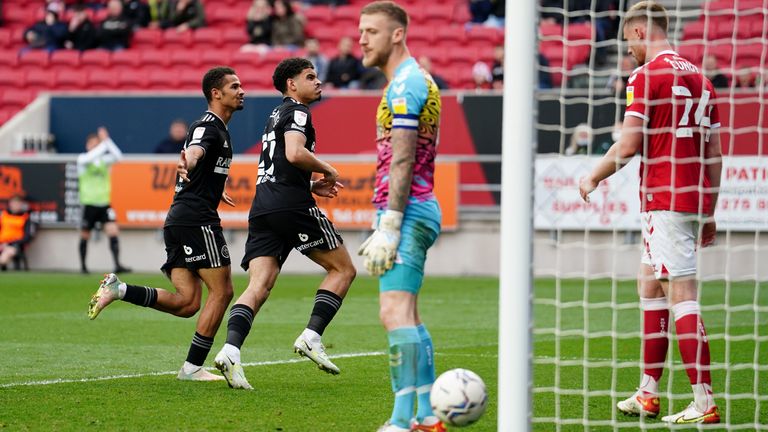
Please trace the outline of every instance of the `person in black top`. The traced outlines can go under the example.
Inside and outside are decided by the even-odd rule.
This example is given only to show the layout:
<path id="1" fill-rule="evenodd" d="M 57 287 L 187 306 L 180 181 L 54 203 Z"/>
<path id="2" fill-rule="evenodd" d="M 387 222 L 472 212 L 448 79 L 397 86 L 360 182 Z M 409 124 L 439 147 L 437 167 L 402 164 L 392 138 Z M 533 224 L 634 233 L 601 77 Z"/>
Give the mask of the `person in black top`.
<path id="1" fill-rule="evenodd" d="M 159 154 L 166 153 L 179 154 L 184 147 L 187 131 L 187 124 L 183 119 L 177 118 L 170 124 L 168 136 L 157 144 L 153 152 Z"/>
<path id="2" fill-rule="evenodd" d="M 316 135 L 308 105 L 320 99 L 321 95 L 320 81 L 311 62 L 303 58 L 287 58 L 277 65 L 273 75 L 274 87 L 284 95 L 283 103 L 273 110 L 268 120 L 262 139 L 262 151 L 259 165 L 256 191 L 249 215 L 249 230 L 242 267 L 249 271 L 250 280 L 247 288 L 231 308 L 228 324 L 227 342 L 215 358 L 214 363 L 223 374 L 232 388 L 252 389 L 241 368 L 240 349 L 251 328 L 254 316 L 268 297 L 282 266 L 292 249 L 296 249 L 324 268 L 327 274 L 316 293 L 314 307 L 306 328 L 294 343 L 294 350 L 316 362 L 320 369 L 333 374 L 339 373 L 339 369 L 328 358 L 321 340 L 321 335 L 338 310 L 356 274 L 355 268 L 338 232 L 316 205 L 312 192 L 319 196 L 334 198 L 343 186 L 337 182 L 338 172 L 334 167 L 314 156 Z M 314 171 L 324 176 L 315 182 L 310 181 Z"/>
<path id="3" fill-rule="evenodd" d="M 178 174 L 174 197 L 163 228 L 167 260 L 162 269 L 176 288 L 176 293 L 162 289 L 126 284 L 120 281 L 115 274 L 108 274 L 91 300 L 89 307 L 89 317 L 94 320 L 103 308 L 118 299 L 183 317 L 192 317 L 200 308 L 203 281 L 209 290 L 207 300 L 201 312 L 187 358 L 178 375 L 181 380 L 204 381 L 223 380 L 223 377 L 209 373 L 202 367 L 213 343 L 213 339 L 233 294 L 229 253 L 223 234 L 217 210 L 220 200 L 234 207 L 234 203 L 224 190 L 233 153 L 232 144 L 227 126 L 234 112 L 243 109 L 244 91 L 234 70 L 227 67 L 215 67 L 207 72 L 202 81 L 203 92 L 208 102 L 208 109 L 201 118 L 190 125 L 177 170 Z"/>

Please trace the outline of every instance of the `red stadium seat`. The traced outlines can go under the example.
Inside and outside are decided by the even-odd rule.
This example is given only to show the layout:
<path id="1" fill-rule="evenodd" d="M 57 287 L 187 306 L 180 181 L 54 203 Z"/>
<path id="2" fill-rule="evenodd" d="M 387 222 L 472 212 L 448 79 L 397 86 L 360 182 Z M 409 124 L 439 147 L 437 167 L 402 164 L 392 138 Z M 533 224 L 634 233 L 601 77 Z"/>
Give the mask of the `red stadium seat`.
<path id="1" fill-rule="evenodd" d="M 3 15 L 5 23 L 12 25 L 20 25 L 26 27 L 30 26 L 36 21 L 38 21 L 38 8 L 42 11 L 42 5 L 35 5 L 30 8 L 11 7 L 7 6 L 3 8 Z"/>
<path id="2" fill-rule="evenodd" d="M 482 26 L 474 26 L 467 31 L 467 35 L 468 39 L 473 40 L 480 40 L 494 45 L 503 43 L 503 31 L 495 28 Z"/>
<path id="3" fill-rule="evenodd" d="M 575 24 L 571 24 L 563 28 L 563 35 L 567 40 L 572 41 L 577 41 L 581 40 L 592 41 L 592 26 L 588 23 L 577 23 Z"/>
<path id="4" fill-rule="evenodd" d="M 244 26 L 240 27 L 234 28 L 228 28 L 222 32 L 222 43 L 229 49 L 239 49 L 243 45 L 249 42 L 249 40 Z"/>
<path id="5" fill-rule="evenodd" d="M 169 52 L 162 50 L 151 50 L 147 49 L 142 51 L 140 55 L 142 63 L 142 65 L 146 66 L 150 65 L 154 66 L 165 67 L 169 66 L 170 64 Z"/>
<path id="6" fill-rule="evenodd" d="M 62 69 L 57 71 L 56 72 L 56 88 L 59 90 L 78 90 L 87 88 L 86 75 L 81 71 L 70 69 Z"/>
<path id="7" fill-rule="evenodd" d="M 562 36 L 563 32 L 563 26 L 555 22 L 541 22 L 539 26 L 539 38 L 552 37 L 558 37 Z"/>
<path id="8" fill-rule="evenodd" d="M 4 108 L 11 108 L 16 110 L 20 110 L 27 106 L 34 98 L 34 92 L 31 90 L 26 90 L 8 89 L 3 92 L 2 97 Z"/>
<path id="9" fill-rule="evenodd" d="M 307 26 L 309 28 L 316 26 L 324 26 L 331 25 L 333 21 L 333 15 L 332 11 L 330 7 L 323 6 L 319 6 L 319 5 L 308 8 L 302 12 L 306 20 Z"/>
<path id="10" fill-rule="evenodd" d="M 80 51 L 74 50 L 57 50 L 52 52 L 50 56 L 50 62 L 53 67 L 59 67 L 64 66 L 76 68 L 80 66 Z"/>
<path id="11" fill-rule="evenodd" d="M 180 32 L 173 28 L 168 28 L 163 33 L 163 49 L 176 49 L 187 48 L 192 45 L 192 31 L 186 31 Z"/>
<path id="12" fill-rule="evenodd" d="M 233 64 L 232 59 L 232 55 L 229 51 L 219 50 L 211 50 L 207 51 L 203 51 L 201 55 L 201 63 L 204 68 L 208 69 L 214 66 L 223 65 L 229 65 Z M 234 64 L 235 69 L 237 70 L 237 64 Z M 201 77 L 202 80 L 202 74 Z"/>
<path id="13" fill-rule="evenodd" d="M 682 39 L 687 40 L 698 39 L 696 40 L 704 39 L 705 23 L 701 21 L 696 21 L 685 24 L 683 31 Z"/>
<path id="14" fill-rule="evenodd" d="M 0 49 L 9 48 L 13 46 L 12 35 L 12 31 L 7 28 L 0 28 Z"/>
<path id="15" fill-rule="evenodd" d="M 260 68 L 244 68 L 238 71 L 238 76 L 241 80 L 241 82 L 245 89 L 271 89 L 273 85 L 272 82 L 272 75 L 273 69 L 267 66 Z"/>
<path id="16" fill-rule="evenodd" d="M 107 68 L 111 66 L 111 52 L 107 50 L 102 49 L 86 50 L 81 55 L 81 66 L 88 68 Z"/>
<path id="17" fill-rule="evenodd" d="M 179 87 L 186 90 L 201 90 L 202 86 L 202 78 L 204 75 L 205 71 L 203 70 L 183 69 L 179 75 L 178 79 Z"/>
<path id="18" fill-rule="evenodd" d="M 87 88 L 91 90 L 113 90 L 117 88 L 117 80 L 114 72 L 109 70 L 101 69 L 93 69 L 88 71 L 87 75 L 88 81 Z M 123 72 L 122 70 L 118 75 Z"/>
<path id="19" fill-rule="evenodd" d="M 425 20 L 430 23 L 440 25 L 450 25 L 453 20 L 453 16 L 454 6 L 451 4 L 440 4 L 435 2 L 425 5 L 424 12 Z"/>
<path id="20" fill-rule="evenodd" d="M 140 51 L 129 49 L 127 50 L 121 50 L 113 52 L 111 56 L 111 62 L 113 67 L 120 68 L 129 68 L 136 67 L 141 64 Z"/>
<path id="21" fill-rule="evenodd" d="M 14 68 L 18 63 L 18 50 L 0 50 L 0 65 L 4 68 Z"/>
<path id="22" fill-rule="evenodd" d="M 25 79 L 26 73 L 23 71 L 16 68 L 0 68 L 0 87 L 10 87 L 17 88 L 24 87 L 25 83 Z"/>
<path id="23" fill-rule="evenodd" d="M 49 64 L 49 52 L 45 50 L 29 50 L 20 54 L 19 59 L 19 66 L 24 67 L 30 67 L 47 68 Z"/>
<path id="24" fill-rule="evenodd" d="M 150 49 L 157 49 L 162 47 L 163 39 L 163 35 L 162 30 L 156 29 L 141 29 L 133 34 L 131 41 L 131 48 Z"/>
<path id="25" fill-rule="evenodd" d="M 684 40 L 677 49 L 679 55 L 697 65 L 702 65 L 703 47 L 703 43 L 690 43 Z"/>
<path id="26" fill-rule="evenodd" d="M 727 41 L 723 43 L 710 43 L 705 46 L 704 51 L 705 54 L 710 54 L 714 55 L 717 59 L 719 64 L 730 64 L 733 53 L 733 45 Z"/>
<path id="27" fill-rule="evenodd" d="M 189 50 L 180 49 L 176 49 L 169 52 L 170 62 L 172 66 L 178 66 L 186 68 L 193 67 L 199 67 L 201 63 L 201 57 L 197 55 L 191 55 Z"/>
<path id="28" fill-rule="evenodd" d="M 447 50 L 447 58 L 453 65 L 458 66 L 462 68 L 471 68 L 477 59 L 476 58 L 476 52 L 473 48 L 458 47 Z"/>
<path id="29" fill-rule="evenodd" d="M 345 6 L 337 6 L 333 12 L 333 22 L 334 26 L 351 27 L 357 29 L 361 8 L 357 6 Z"/>
<path id="30" fill-rule="evenodd" d="M 176 91 L 180 86 L 180 81 L 178 78 L 178 73 L 171 69 L 156 69 L 150 71 L 148 75 L 148 89 L 167 91 Z"/>
<path id="31" fill-rule="evenodd" d="M 196 49 L 204 49 L 209 47 L 212 49 L 218 48 L 222 41 L 221 30 L 217 28 L 197 28 L 192 35 L 192 40 L 193 44 Z"/>
<path id="32" fill-rule="evenodd" d="M 34 69 L 26 72 L 26 87 L 37 90 L 55 89 L 55 76 L 53 71 Z"/>
<path id="33" fill-rule="evenodd" d="M 428 44 L 433 44 L 435 41 L 435 28 L 428 26 L 415 26 L 408 29 L 407 36 L 407 41 L 410 47 L 412 42 L 422 42 Z"/>
<path id="34" fill-rule="evenodd" d="M 437 36 L 436 40 L 441 41 L 441 44 L 446 45 L 453 45 L 462 46 L 466 43 L 467 39 L 467 35 L 462 26 L 456 25 L 451 26 L 438 27 L 437 31 Z"/>
<path id="35" fill-rule="evenodd" d="M 237 51 L 232 54 L 231 59 L 231 63 L 238 68 L 257 67 L 265 63 L 264 57 L 260 53 L 251 51 Z"/>
<path id="36" fill-rule="evenodd" d="M 121 70 L 117 72 L 117 86 L 122 89 L 132 89 L 137 90 L 146 88 L 148 84 L 147 74 L 141 70 L 127 69 L 125 70 Z"/>
<path id="37" fill-rule="evenodd" d="M 768 54 L 766 51 L 766 46 L 761 43 L 758 42 L 754 43 L 747 43 L 736 45 L 736 53 L 737 62 L 748 61 L 751 59 L 758 62 L 758 64 L 766 62 L 763 60 Z"/>

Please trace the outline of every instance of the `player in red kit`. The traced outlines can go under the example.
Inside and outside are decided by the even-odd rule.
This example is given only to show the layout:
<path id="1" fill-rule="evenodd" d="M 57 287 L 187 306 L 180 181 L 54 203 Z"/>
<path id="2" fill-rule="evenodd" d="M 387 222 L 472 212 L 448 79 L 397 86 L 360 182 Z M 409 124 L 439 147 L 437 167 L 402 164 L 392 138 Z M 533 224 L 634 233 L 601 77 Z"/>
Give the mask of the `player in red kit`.
<path id="1" fill-rule="evenodd" d="M 630 8 L 625 16 L 623 30 L 629 52 L 640 65 L 630 76 L 627 87 L 627 106 L 620 139 L 614 144 L 588 176 L 580 180 L 580 194 L 585 201 L 600 182 L 618 170 L 636 154 L 641 154 L 640 177 L 641 220 L 644 248 L 638 285 L 643 318 L 643 373 L 639 390 L 629 398 L 618 403 L 617 407 L 623 414 L 656 417 L 660 409 L 658 382 L 661 378 L 668 347 L 669 314 L 672 310 L 681 358 L 692 386 L 694 401 L 680 412 L 661 418 L 668 423 L 719 423 L 720 418 L 711 387 L 709 345 L 700 311 L 696 278 L 696 245 L 707 246 L 714 241 L 716 229 L 713 218 L 721 174 L 720 124 L 713 86 L 697 67 L 673 51 L 667 37 L 668 17 L 664 7 L 652 1 L 642 1 Z"/>

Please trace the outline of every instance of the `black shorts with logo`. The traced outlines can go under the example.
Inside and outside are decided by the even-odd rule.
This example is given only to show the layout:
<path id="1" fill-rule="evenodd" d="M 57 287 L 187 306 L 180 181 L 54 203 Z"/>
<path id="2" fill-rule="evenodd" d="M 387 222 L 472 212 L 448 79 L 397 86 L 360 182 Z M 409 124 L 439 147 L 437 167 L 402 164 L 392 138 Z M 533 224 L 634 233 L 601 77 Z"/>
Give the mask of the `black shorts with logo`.
<path id="1" fill-rule="evenodd" d="M 328 250 L 333 250 L 344 242 L 331 221 L 316 206 L 306 209 L 282 211 L 253 217 L 249 221 L 248 236 L 245 247 L 245 254 L 240 266 L 247 271 L 251 260 L 261 256 L 271 256 L 276 257 L 281 267 L 293 248 L 306 255 L 313 249 Z"/>
<path id="2" fill-rule="evenodd" d="M 116 215 L 113 209 L 109 205 L 103 206 L 84 205 L 82 211 L 81 230 L 93 230 L 97 223 L 102 225 L 108 222 L 114 222 L 116 219 Z"/>
<path id="3" fill-rule="evenodd" d="M 231 262 L 227 245 L 220 225 L 206 225 L 202 226 L 168 226 L 163 229 L 164 239 L 167 256 L 167 262 L 160 268 L 169 278 L 172 268 L 188 268 L 194 272 L 202 268 L 215 268 L 229 266 Z"/>

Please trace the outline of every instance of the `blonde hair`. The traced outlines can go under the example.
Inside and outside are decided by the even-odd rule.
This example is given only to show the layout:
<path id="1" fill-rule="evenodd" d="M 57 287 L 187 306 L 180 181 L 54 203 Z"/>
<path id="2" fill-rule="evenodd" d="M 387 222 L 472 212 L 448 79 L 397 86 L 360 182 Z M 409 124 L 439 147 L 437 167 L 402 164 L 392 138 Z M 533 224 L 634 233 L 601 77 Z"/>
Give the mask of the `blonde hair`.
<path id="1" fill-rule="evenodd" d="M 370 15 L 380 13 L 385 15 L 392 21 L 403 27 L 406 32 L 409 22 L 409 18 L 407 12 L 399 5 L 392 1 L 375 1 L 365 6 L 361 11 L 361 15 Z"/>
<path id="2" fill-rule="evenodd" d="M 654 1 L 641 1 L 631 7 L 625 15 L 623 26 L 626 26 L 634 21 L 643 20 L 643 22 L 651 21 L 654 26 L 660 29 L 666 34 L 668 30 L 668 24 L 669 20 L 667 12 L 664 6 Z"/>

